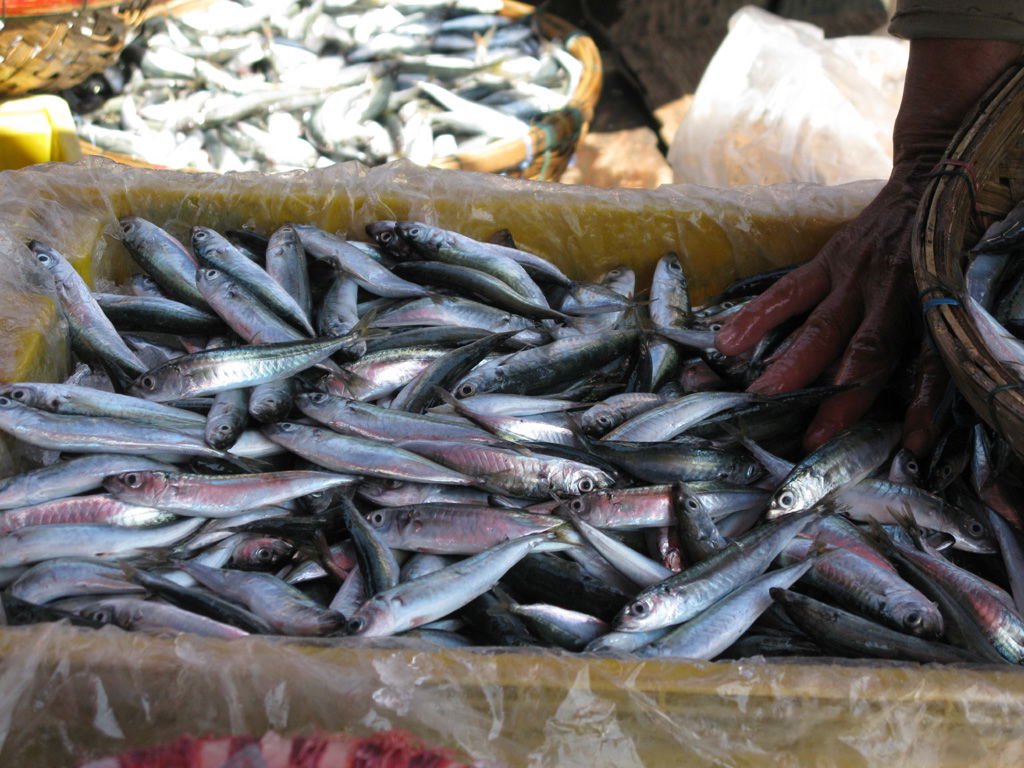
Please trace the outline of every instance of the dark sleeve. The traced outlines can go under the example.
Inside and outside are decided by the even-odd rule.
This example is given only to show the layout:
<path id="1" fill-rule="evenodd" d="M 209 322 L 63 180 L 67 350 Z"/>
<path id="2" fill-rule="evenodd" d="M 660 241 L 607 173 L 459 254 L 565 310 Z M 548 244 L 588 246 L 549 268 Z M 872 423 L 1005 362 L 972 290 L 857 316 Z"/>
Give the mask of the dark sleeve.
<path id="1" fill-rule="evenodd" d="M 889 32 L 895 36 L 906 39 L 933 38 L 951 38 L 997 40 L 1024 43 L 1024 0 L 973 0 L 968 3 L 961 0 L 898 0 L 895 12 L 889 26 Z"/>

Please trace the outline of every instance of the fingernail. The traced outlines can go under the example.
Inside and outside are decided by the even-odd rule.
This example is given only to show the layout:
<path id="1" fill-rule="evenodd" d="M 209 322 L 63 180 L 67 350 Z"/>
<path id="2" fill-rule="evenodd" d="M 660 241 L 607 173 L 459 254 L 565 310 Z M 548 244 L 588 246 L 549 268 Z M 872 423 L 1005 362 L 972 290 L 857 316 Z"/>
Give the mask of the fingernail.
<path id="1" fill-rule="evenodd" d="M 763 381 L 759 379 L 754 381 L 747 389 L 747 392 L 753 393 L 770 395 L 777 394 L 781 392 L 780 386 L 769 381 Z"/>

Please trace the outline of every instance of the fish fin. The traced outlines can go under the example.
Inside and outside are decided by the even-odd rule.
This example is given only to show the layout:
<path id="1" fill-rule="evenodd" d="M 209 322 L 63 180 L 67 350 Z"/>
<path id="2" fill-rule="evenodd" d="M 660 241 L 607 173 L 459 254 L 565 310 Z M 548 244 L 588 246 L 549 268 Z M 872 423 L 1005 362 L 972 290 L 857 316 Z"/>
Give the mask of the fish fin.
<path id="1" fill-rule="evenodd" d="M 131 567 L 134 568 L 136 573 L 141 569 L 156 568 L 173 564 L 177 559 L 177 550 L 171 547 L 152 547 L 147 549 L 139 555 L 135 555 L 131 558 L 131 562 L 123 561 Z M 121 565 L 122 560 L 118 560 L 118 565 Z"/>
<path id="2" fill-rule="evenodd" d="M 564 422 L 566 427 L 578 442 L 581 448 L 588 449 L 595 440 L 587 435 L 584 430 L 579 416 L 575 414 L 566 413 Z"/>
<path id="3" fill-rule="evenodd" d="M 31 624 L 43 621 L 55 621 L 66 620 L 73 625 L 100 628 L 104 626 L 104 622 L 47 605 L 32 603 L 13 596 L 5 592 L 0 603 L 2 605 L 5 625 L 13 626 Z"/>
<path id="4" fill-rule="evenodd" d="M 224 460 L 241 469 L 246 473 L 258 473 L 265 472 L 272 468 L 272 464 L 266 461 L 236 456 L 227 451 L 223 451 L 221 456 Z"/>
<path id="5" fill-rule="evenodd" d="M 348 574 L 338 569 L 332 559 L 328 542 L 323 529 L 319 529 L 315 534 L 312 542 L 301 542 L 296 545 L 296 553 L 317 562 L 331 579 L 335 580 L 337 586 L 341 585 Z"/>
<path id="6" fill-rule="evenodd" d="M 517 248 L 511 231 L 507 228 L 503 228 L 496 231 L 488 238 L 487 242 L 498 245 L 514 249 Z"/>
<path id="7" fill-rule="evenodd" d="M 574 521 L 564 520 L 559 524 L 551 528 L 547 533 L 552 534 L 555 541 L 575 546 L 582 546 L 584 543 L 574 525 Z M 580 519 L 576 516 L 576 520 Z"/>
<path id="8" fill-rule="evenodd" d="M 440 387 L 434 386 L 433 390 L 435 395 L 448 405 L 458 414 L 464 417 L 496 437 L 496 446 L 509 448 L 523 454 L 522 446 L 516 439 L 508 437 L 509 433 L 496 427 L 480 417 L 476 412 L 464 405 L 462 401 L 456 398 L 449 392 Z M 532 455 L 532 453 L 526 453 L 523 455 Z"/>
<path id="9" fill-rule="evenodd" d="M 127 560 L 119 559 L 116 562 L 117 566 L 121 568 L 127 578 L 135 583 L 140 576 L 140 572 L 138 568 Z"/>
<path id="10" fill-rule="evenodd" d="M 515 478 L 515 471 L 511 469 L 506 469 L 488 473 L 484 473 L 473 477 L 473 484 L 479 488 L 495 494 L 508 495 L 508 491 L 499 483 L 505 478 Z"/>

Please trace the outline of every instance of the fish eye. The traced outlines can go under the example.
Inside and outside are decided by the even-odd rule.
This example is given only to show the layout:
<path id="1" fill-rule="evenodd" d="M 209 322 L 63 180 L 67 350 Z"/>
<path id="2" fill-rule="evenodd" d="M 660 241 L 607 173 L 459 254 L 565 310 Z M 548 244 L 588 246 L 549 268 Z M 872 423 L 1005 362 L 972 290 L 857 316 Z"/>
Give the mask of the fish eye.
<path id="1" fill-rule="evenodd" d="M 151 390 L 155 389 L 156 385 L 156 380 L 154 376 L 149 375 L 145 375 L 140 379 L 139 383 L 144 389 Z"/>
<path id="2" fill-rule="evenodd" d="M 967 526 L 967 532 L 973 537 L 980 537 L 984 532 L 984 528 L 980 522 L 976 521 L 970 521 Z"/>
<path id="3" fill-rule="evenodd" d="M 390 244 L 394 239 L 394 233 L 389 230 L 384 230 L 378 234 L 378 239 L 381 244 L 386 246 Z"/>
<path id="4" fill-rule="evenodd" d="M 277 425 L 281 431 L 293 431 L 296 425 L 294 423 L 286 422 L 279 422 Z"/>
<path id="5" fill-rule="evenodd" d="M 672 259 L 667 262 L 668 268 L 673 271 L 681 271 L 681 265 L 677 259 Z"/>
<path id="6" fill-rule="evenodd" d="M 122 476 L 122 480 L 125 485 L 132 488 L 138 488 L 142 485 L 139 475 L 136 473 L 128 473 Z"/>
<path id="7" fill-rule="evenodd" d="M 45 253 L 38 253 L 37 258 L 40 263 L 47 264 L 51 260 L 49 255 Z"/>
<path id="8" fill-rule="evenodd" d="M 795 494 L 790 491 L 784 491 L 777 499 L 778 506 L 783 509 L 791 507 L 795 504 L 796 500 Z"/>
<path id="9" fill-rule="evenodd" d="M 378 527 L 384 524 L 385 520 L 385 517 L 382 511 L 378 510 L 370 515 L 367 519 L 373 526 Z"/>
<path id="10" fill-rule="evenodd" d="M 642 602 L 638 601 L 630 605 L 629 610 L 630 615 L 641 617 L 647 615 L 648 611 L 646 604 Z"/>
<path id="11" fill-rule="evenodd" d="M 231 424 L 223 423 L 217 426 L 217 431 L 222 434 L 226 434 L 230 432 L 231 428 Z"/>
<path id="12" fill-rule="evenodd" d="M 205 279 L 210 280 L 216 280 L 219 276 L 219 270 L 214 269 L 210 268 L 203 271 L 203 275 Z"/>
<path id="13" fill-rule="evenodd" d="M 731 301 L 726 301 L 721 304 L 722 309 L 730 309 L 736 306 L 735 302 Z"/>
<path id="14" fill-rule="evenodd" d="M 208 235 L 204 230 L 196 229 L 192 235 L 193 240 L 202 240 L 206 239 Z"/>
<path id="15" fill-rule="evenodd" d="M 920 613 L 912 612 L 906 615 L 903 620 L 904 625 L 910 628 L 916 628 L 922 625 L 923 621 L 923 617 Z"/>
<path id="16" fill-rule="evenodd" d="M 16 401 L 23 401 L 28 399 L 29 395 L 28 391 L 24 388 L 15 388 L 8 391 L 8 396 L 12 399 Z"/>
<path id="17" fill-rule="evenodd" d="M 134 222 L 121 222 L 121 229 L 124 234 L 129 234 L 133 231 L 134 227 Z"/>
<path id="18" fill-rule="evenodd" d="M 917 473 L 919 468 L 916 460 L 910 459 L 905 463 L 905 467 L 909 472 L 913 473 Z"/>
<path id="19" fill-rule="evenodd" d="M 613 268 L 607 272 L 607 276 L 612 277 L 616 277 L 622 275 L 622 270 L 619 268 Z"/>
<path id="20" fill-rule="evenodd" d="M 4 408 L 12 406 L 16 403 L 5 396 L 0 396 L 0 408 Z"/>
<path id="21" fill-rule="evenodd" d="M 696 512 L 700 506 L 695 499 L 691 497 L 686 499 L 685 504 L 686 508 Z"/>
<path id="22" fill-rule="evenodd" d="M 272 562 L 275 556 L 275 554 L 271 548 L 267 547 L 257 547 L 253 552 L 253 557 L 257 562 L 266 564 Z"/>
<path id="23" fill-rule="evenodd" d="M 612 422 L 611 416 L 607 414 L 600 414 L 595 417 L 596 422 L 601 426 L 610 426 Z"/>
<path id="24" fill-rule="evenodd" d="M 461 398 L 469 397 L 475 394 L 477 387 L 475 383 L 467 382 L 459 386 L 456 391 L 456 395 Z"/>
<path id="25" fill-rule="evenodd" d="M 721 330 L 723 324 L 719 323 L 714 323 L 710 325 L 709 326 L 709 330 L 716 333 Z"/>
<path id="26" fill-rule="evenodd" d="M 940 473 L 943 478 L 947 478 L 952 474 L 953 470 L 952 466 L 948 464 L 941 466 Z"/>
<path id="27" fill-rule="evenodd" d="M 414 226 L 406 229 L 406 232 L 409 236 L 414 238 L 419 236 L 421 231 L 419 227 Z"/>
<path id="28" fill-rule="evenodd" d="M 113 621 L 113 613 L 111 609 L 107 607 L 99 607 L 91 610 L 87 614 L 89 618 L 101 623 L 108 624 Z"/>
<path id="29" fill-rule="evenodd" d="M 328 399 L 328 394 L 320 392 L 309 393 L 308 399 L 311 403 L 319 405 L 325 403 Z"/>
<path id="30" fill-rule="evenodd" d="M 575 498 L 569 502 L 569 509 L 573 512 L 579 514 L 585 511 L 586 507 L 586 503 L 581 498 Z"/>
<path id="31" fill-rule="evenodd" d="M 594 480 L 588 477 L 580 478 L 578 485 L 578 493 L 587 493 L 593 491 L 596 487 Z"/>
<path id="32" fill-rule="evenodd" d="M 347 631 L 351 634 L 358 634 L 366 628 L 367 623 L 364 617 L 356 617 L 349 620 L 346 625 Z"/>

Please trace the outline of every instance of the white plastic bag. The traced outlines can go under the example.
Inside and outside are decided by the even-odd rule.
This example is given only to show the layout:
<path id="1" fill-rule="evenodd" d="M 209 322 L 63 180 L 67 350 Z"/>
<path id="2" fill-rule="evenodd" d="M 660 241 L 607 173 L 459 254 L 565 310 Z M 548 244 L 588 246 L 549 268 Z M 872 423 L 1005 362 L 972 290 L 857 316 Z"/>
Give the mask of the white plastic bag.
<path id="1" fill-rule="evenodd" d="M 751 5 L 736 12 L 730 20 L 728 33 L 708 66 L 670 148 L 669 159 L 676 181 L 722 187 L 740 184 L 769 184 L 793 180 L 833 185 L 853 180 L 887 178 L 892 166 L 891 133 L 903 88 L 909 44 L 886 35 L 854 36 L 825 39 L 821 29 L 808 23 L 786 20 Z"/>

